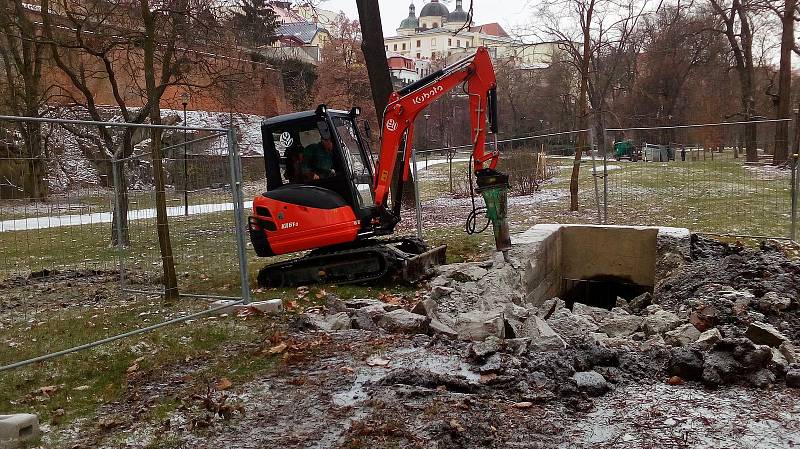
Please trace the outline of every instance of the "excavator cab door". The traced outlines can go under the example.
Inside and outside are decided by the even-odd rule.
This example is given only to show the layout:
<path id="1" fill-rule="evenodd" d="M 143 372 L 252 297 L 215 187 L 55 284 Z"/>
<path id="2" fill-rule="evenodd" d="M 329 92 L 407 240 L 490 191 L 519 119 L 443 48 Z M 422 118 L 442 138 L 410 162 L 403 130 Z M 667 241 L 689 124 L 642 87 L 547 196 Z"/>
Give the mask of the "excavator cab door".
<path id="1" fill-rule="evenodd" d="M 334 115 L 330 118 L 335 130 L 347 174 L 352 185 L 355 201 L 354 207 L 365 212 L 371 212 L 374 208 L 374 194 L 372 186 L 372 174 L 374 168 L 368 150 L 364 144 L 353 116 Z"/>

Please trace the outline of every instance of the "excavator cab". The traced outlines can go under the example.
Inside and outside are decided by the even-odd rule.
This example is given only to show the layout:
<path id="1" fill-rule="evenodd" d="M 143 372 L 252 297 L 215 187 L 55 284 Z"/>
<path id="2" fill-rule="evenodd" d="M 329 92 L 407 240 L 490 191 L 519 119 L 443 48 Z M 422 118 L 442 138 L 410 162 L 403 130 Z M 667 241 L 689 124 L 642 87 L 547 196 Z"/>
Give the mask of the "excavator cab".
<path id="1" fill-rule="evenodd" d="M 316 110 L 284 115 L 266 120 L 262 125 L 262 131 L 267 190 L 254 200 L 254 214 L 250 219 L 251 238 L 258 256 L 271 256 L 335 245 L 355 241 L 362 228 L 362 222 L 368 222 L 375 212 L 373 192 L 371 185 L 373 177 L 373 161 L 367 146 L 363 144 L 356 122 L 359 111 L 357 107 L 349 112 L 332 110 L 321 104 Z M 268 239 L 266 231 L 278 231 Z"/>
<path id="2" fill-rule="evenodd" d="M 305 190 L 295 188 L 302 185 L 318 187 L 335 193 L 350 206 L 359 218 L 369 216 L 374 208 L 374 200 L 371 187 L 373 167 L 372 159 L 368 149 L 363 143 L 356 124 L 357 108 L 349 112 L 329 110 L 322 104 L 317 110 L 282 116 L 265 121 L 262 126 L 268 191 L 283 189 Z"/>

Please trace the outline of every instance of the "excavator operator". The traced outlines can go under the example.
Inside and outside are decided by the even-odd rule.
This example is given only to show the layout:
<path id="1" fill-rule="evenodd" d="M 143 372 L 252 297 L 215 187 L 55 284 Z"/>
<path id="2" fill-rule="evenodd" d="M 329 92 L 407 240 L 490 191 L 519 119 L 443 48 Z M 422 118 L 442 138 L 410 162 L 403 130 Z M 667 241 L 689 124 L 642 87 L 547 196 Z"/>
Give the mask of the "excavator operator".
<path id="1" fill-rule="evenodd" d="M 325 122 L 318 124 L 320 132 L 320 141 L 306 146 L 303 150 L 303 172 L 307 180 L 318 180 L 332 177 L 336 175 L 334 168 L 333 153 L 333 144 L 331 135 Z"/>

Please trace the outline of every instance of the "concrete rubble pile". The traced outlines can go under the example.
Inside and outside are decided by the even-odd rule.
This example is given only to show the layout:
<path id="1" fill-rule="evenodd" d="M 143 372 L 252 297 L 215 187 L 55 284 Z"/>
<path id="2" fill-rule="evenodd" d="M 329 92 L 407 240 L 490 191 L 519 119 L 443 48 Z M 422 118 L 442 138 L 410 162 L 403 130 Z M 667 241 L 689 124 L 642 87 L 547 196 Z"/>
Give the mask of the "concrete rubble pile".
<path id="1" fill-rule="evenodd" d="M 499 256 L 485 262 L 455 264 L 441 267 L 438 275 L 430 281 L 430 293 L 410 310 L 371 299 L 341 300 L 329 296 L 327 314 L 309 314 L 303 319 L 306 326 L 325 331 L 356 329 L 412 334 L 426 334 L 440 340 L 449 340 L 465 347 L 481 374 L 516 369 L 521 360 L 540 369 L 556 364 L 569 365 L 558 374 L 570 378 L 570 385 L 591 395 L 603 394 L 628 371 L 636 376 L 650 369 L 653 376 L 674 384 L 697 382 L 709 387 L 739 384 L 765 388 L 777 382 L 783 382 L 790 387 L 800 388 L 800 356 L 794 343 L 800 334 L 800 316 L 796 286 L 794 292 L 784 284 L 798 282 L 800 264 L 782 260 L 774 270 L 784 280 L 765 292 L 760 277 L 748 285 L 748 263 L 742 263 L 740 273 L 727 273 L 738 281 L 728 284 L 698 282 L 694 291 L 682 291 L 682 301 L 675 298 L 676 284 L 693 275 L 695 257 L 667 251 L 659 261 L 660 277 L 653 293 L 645 293 L 629 299 L 619 298 L 611 310 L 575 302 L 570 310 L 562 299 L 553 297 L 533 306 L 524 293 L 525 271 L 522 260 L 513 256 L 508 263 Z M 761 248 L 761 252 L 778 250 Z M 728 270 L 739 269 L 729 264 Z"/>

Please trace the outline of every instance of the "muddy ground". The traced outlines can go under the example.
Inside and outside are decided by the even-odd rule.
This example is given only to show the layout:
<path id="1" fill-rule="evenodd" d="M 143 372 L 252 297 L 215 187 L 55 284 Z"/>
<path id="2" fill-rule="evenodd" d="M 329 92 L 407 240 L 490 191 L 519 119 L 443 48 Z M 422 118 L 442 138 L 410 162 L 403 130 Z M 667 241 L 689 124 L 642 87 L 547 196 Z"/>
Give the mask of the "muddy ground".
<path id="1" fill-rule="evenodd" d="M 593 330 L 563 337 L 563 347 L 536 346 L 537 337 L 464 339 L 444 327 L 433 329 L 431 317 L 421 316 L 415 300 L 428 297 L 432 287 L 405 298 L 382 298 L 385 303 L 341 301 L 331 294 L 309 314 L 295 308 L 280 316 L 229 316 L 225 320 L 258 320 L 261 336 L 245 344 L 223 346 L 211 353 L 128 375 L 122 399 L 103 403 L 92 417 L 43 426 L 42 447 L 171 448 L 566 448 L 578 447 L 621 448 L 790 448 L 800 446 L 800 389 L 789 386 L 789 373 L 799 370 L 792 345 L 800 336 L 798 297 L 800 266 L 791 249 L 771 241 L 754 248 L 694 237 L 690 257 L 662 278 L 651 297 L 622 303 L 616 311 L 563 311 L 527 309 L 558 330 L 557 316 L 591 324 L 591 315 L 640 316 L 644 322 L 669 313 L 679 317 L 667 328 L 652 332 L 640 326 L 620 339 Z M 212 380 L 197 375 L 216 358 L 243 355 L 268 362 L 265 368 L 241 382 L 226 383 L 228 372 L 215 372 Z M 785 338 L 770 345 L 749 340 L 750 325 L 764 322 Z M 688 336 L 673 334 L 693 322 L 697 333 L 718 330 L 719 338 L 702 343 L 691 328 Z M 484 267 L 489 276 L 499 266 L 482 261 L 463 268 Z M 401 325 L 384 317 L 394 314 L 414 322 Z M 17 293 L 21 286 L 6 286 Z"/>
<path id="2" fill-rule="evenodd" d="M 424 337 L 413 338 L 376 336 L 362 331 L 347 331 L 327 337 L 304 335 L 304 339 L 322 339 L 321 349 L 311 357 L 287 361 L 280 370 L 227 392 L 212 392 L 212 401 L 234 404 L 229 420 L 207 411 L 192 401 L 161 423 L 144 425 L 136 420 L 136 410 L 146 410 L 148 395 L 177 393 L 187 370 L 172 372 L 161 381 L 132 386 L 138 399 L 104 408 L 105 418 L 119 420 L 114 428 L 75 438 L 75 447 L 147 447 L 157 441 L 166 442 L 164 447 L 309 448 L 461 448 L 682 447 L 738 447 L 787 448 L 800 443 L 800 407 L 797 392 L 782 388 L 759 390 L 741 386 L 709 391 L 691 384 L 673 386 L 665 384 L 665 372 L 656 370 L 640 378 L 621 376 L 611 392 L 594 398 L 558 383 L 558 368 L 538 366 L 535 360 L 518 359 L 509 361 L 514 367 L 494 377 L 474 373 L 465 345 Z M 589 352 L 567 352 L 554 357 L 557 363 L 572 364 L 572 358 Z M 646 370 L 660 364 L 657 354 L 643 357 Z M 310 340 L 292 340 L 296 346 Z"/>

